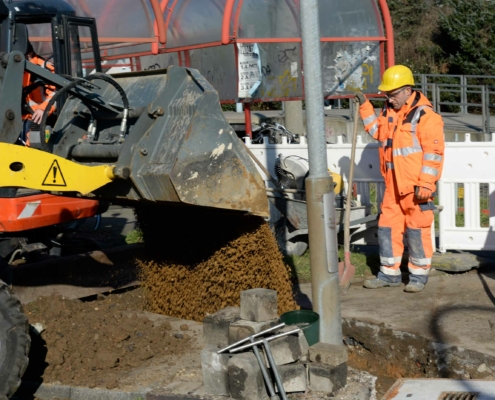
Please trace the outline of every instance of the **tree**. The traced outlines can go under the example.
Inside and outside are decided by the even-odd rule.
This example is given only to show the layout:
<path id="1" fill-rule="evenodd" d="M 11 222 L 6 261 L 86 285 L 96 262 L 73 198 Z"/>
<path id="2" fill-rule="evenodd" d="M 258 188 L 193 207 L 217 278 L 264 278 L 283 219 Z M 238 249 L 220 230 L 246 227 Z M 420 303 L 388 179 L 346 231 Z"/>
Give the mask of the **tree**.
<path id="1" fill-rule="evenodd" d="M 434 42 L 434 38 L 438 33 L 438 22 L 440 15 L 437 3 L 430 0 L 388 0 L 389 9 L 391 13 L 395 39 L 395 50 L 396 62 L 402 64 L 409 66 L 415 73 L 437 73 L 442 72 L 442 67 L 440 61 L 442 52 L 440 46 Z"/>
<path id="2" fill-rule="evenodd" d="M 446 0 L 439 21 L 439 34 L 436 40 L 443 52 L 443 59 L 448 65 L 448 72 L 454 74 L 495 75 L 495 0 Z"/>

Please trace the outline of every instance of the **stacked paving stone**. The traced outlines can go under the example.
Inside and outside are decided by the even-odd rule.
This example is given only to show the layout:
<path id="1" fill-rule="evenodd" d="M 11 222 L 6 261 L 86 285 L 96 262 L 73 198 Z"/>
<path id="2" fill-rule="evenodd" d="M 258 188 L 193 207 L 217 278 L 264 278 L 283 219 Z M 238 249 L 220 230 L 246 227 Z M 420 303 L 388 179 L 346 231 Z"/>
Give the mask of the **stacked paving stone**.
<path id="1" fill-rule="evenodd" d="M 216 396 L 229 396 L 234 399 L 245 400 L 265 399 L 269 397 L 258 361 L 252 349 L 232 354 L 228 352 L 218 354 L 219 350 L 278 324 L 279 320 L 277 313 L 277 291 L 266 289 L 252 289 L 241 292 L 241 307 L 227 307 L 214 314 L 208 314 L 203 321 L 203 332 L 206 345 L 201 354 L 204 385 L 206 394 Z M 313 391 L 331 393 L 345 386 L 347 377 L 347 353 L 345 347 L 322 343 L 318 343 L 310 347 L 302 331 L 297 334 L 288 335 L 268 342 L 286 393 Z M 293 330 L 295 326 L 285 326 L 278 331 L 268 333 L 266 337 L 286 331 Z M 258 347 L 270 374 L 273 378 L 262 346 Z M 276 391 L 278 391 L 274 378 L 272 379 Z"/>

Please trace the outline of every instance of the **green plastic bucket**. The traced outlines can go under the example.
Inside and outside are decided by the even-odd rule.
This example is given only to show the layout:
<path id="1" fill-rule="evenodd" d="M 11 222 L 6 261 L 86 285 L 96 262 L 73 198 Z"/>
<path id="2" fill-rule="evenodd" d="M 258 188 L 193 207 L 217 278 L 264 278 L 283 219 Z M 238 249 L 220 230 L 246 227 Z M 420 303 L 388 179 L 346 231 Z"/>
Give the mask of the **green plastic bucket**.
<path id="1" fill-rule="evenodd" d="M 319 314 L 313 311 L 309 310 L 296 310 L 283 313 L 279 320 L 287 325 L 295 325 L 301 328 L 308 342 L 309 346 L 311 346 L 319 342 Z"/>

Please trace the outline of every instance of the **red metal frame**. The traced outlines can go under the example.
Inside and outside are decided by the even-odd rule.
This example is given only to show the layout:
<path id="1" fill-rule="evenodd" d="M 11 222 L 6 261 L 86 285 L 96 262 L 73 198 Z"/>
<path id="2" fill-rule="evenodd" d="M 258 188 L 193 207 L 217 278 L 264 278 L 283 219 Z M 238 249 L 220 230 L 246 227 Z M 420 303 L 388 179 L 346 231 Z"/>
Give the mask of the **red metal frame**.
<path id="1" fill-rule="evenodd" d="M 222 36 L 221 41 L 223 45 L 225 45 L 229 44 L 231 40 L 230 33 L 230 26 L 235 0 L 227 0 L 225 7 L 222 24 Z"/>
<path id="2" fill-rule="evenodd" d="M 86 218 L 95 216 L 99 205 L 99 201 L 64 197 L 47 194 L 38 194 L 12 198 L 0 198 L 0 232 L 17 232 L 44 227 L 50 226 L 78 219 Z"/>
<path id="3" fill-rule="evenodd" d="M 387 63 L 388 67 L 395 65 L 394 44 L 394 37 L 392 21 L 390 13 L 386 0 L 379 0 L 379 2 L 383 17 L 383 21 L 385 26 L 385 30 L 387 50 Z"/>
<path id="4" fill-rule="evenodd" d="M 169 0 L 165 0 L 165 6 L 162 10 L 162 7 L 158 0 L 150 0 L 154 14 L 155 18 L 155 23 L 157 28 L 158 34 L 158 39 L 161 44 L 166 44 L 166 31 L 165 22 L 163 18 L 163 12 Z"/>

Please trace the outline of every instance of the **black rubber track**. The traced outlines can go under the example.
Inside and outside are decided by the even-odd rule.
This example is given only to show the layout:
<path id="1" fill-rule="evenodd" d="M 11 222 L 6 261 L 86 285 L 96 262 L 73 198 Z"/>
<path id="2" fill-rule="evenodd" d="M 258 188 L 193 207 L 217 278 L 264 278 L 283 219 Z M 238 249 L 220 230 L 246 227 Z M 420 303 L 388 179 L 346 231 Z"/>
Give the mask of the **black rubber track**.
<path id="1" fill-rule="evenodd" d="M 6 399 L 12 396 L 20 385 L 22 376 L 27 368 L 28 362 L 28 356 L 31 340 L 28 332 L 29 326 L 28 321 L 22 310 L 21 304 L 11 293 L 8 287 L 4 282 L 0 280 L 0 400 Z"/>

